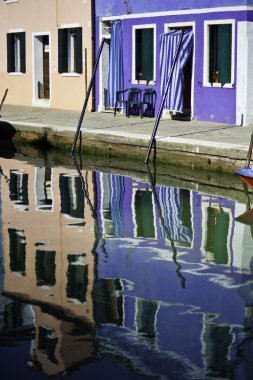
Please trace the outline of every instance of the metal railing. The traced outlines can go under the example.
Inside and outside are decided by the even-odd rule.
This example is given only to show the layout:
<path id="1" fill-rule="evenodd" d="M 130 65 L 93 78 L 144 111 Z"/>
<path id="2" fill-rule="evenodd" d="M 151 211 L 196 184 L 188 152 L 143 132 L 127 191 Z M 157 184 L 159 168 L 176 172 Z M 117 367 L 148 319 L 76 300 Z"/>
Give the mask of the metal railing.
<path id="1" fill-rule="evenodd" d="M 105 38 L 103 38 L 101 42 L 100 46 L 96 60 L 92 76 L 90 82 L 87 92 L 85 100 L 83 106 L 80 116 L 77 128 L 75 135 L 74 140 L 71 151 L 72 155 L 74 152 L 75 148 L 80 131 L 82 123 L 87 106 L 89 98 L 92 88 L 94 82 L 97 69 L 100 58 L 103 48 L 105 40 Z"/>

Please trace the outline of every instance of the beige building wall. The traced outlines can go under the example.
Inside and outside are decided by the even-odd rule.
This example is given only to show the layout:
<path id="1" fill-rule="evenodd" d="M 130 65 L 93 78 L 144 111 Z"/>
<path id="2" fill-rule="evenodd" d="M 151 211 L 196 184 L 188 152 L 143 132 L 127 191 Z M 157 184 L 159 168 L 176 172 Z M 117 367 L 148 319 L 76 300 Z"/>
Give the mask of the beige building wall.
<path id="1" fill-rule="evenodd" d="M 77 329 L 76 320 L 69 320 L 61 321 L 53 315 L 48 314 L 42 313 L 39 306 L 33 306 L 36 321 L 35 338 L 35 344 L 33 350 L 33 355 L 37 362 L 39 362 L 42 370 L 49 376 L 63 374 L 72 369 L 78 367 L 78 365 L 83 364 L 88 361 L 89 362 L 93 359 L 95 350 L 94 343 L 94 326 L 88 324 L 82 325 L 83 329 L 79 328 L 79 334 L 76 333 Z M 51 336 L 55 337 L 55 347 L 54 352 L 50 351 L 51 357 L 49 358 L 45 353 L 48 346 L 40 347 L 41 341 L 41 329 L 49 331 L 50 336 L 49 340 L 52 348 L 52 341 Z"/>
<path id="2" fill-rule="evenodd" d="M 92 72 L 92 29 L 91 0 L 9 0 L 0 2 L 0 49 L 1 53 L 0 66 L 0 99 L 2 99 L 5 89 L 8 89 L 8 94 L 4 104 L 14 105 L 48 107 L 58 109 L 81 110 L 83 105 Z M 83 69 L 81 74 L 71 73 L 58 74 L 58 28 L 82 27 L 82 63 Z M 7 73 L 7 33 L 23 31 L 26 33 L 26 73 Z M 39 73 L 42 69 L 42 59 L 37 53 L 39 48 L 35 44 L 41 40 L 42 36 L 48 36 L 49 40 L 47 51 L 49 55 L 49 83 L 50 93 L 49 98 L 44 99 L 38 98 L 36 91 Z M 92 105 L 91 95 L 87 110 L 91 110 Z"/>
<path id="3" fill-rule="evenodd" d="M 10 160 L 0 159 L 0 166 L 3 173 L 1 177 L 2 231 L 4 266 L 4 293 L 12 295 L 16 295 L 31 303 L 51 305 L 62 309 L 65 313 L 69 314 L 93 324 L 93 306 L 92 295 L 94 280 L 94 261 L 93 250 L 95 238 L 94 221 L 91 209 L 85 200 L 84 203 L 84 218 L 74 217 L 61 212 L 60 176 L 65 175 L 72 178 L 77 178 L 77 170 L 67 170 L 62 167 L 52 167 L 51 176 L 47 183 L 47 192 L 51 194 L 52 204 L 47 208 L 40 206 L 38 200 L 39 192 L 37 188 L 39 166 L 33 166 L 15 159 Z M 72 299 L 67 295 L 68 277 L 70 266 L 69 259 L 72 255 L 77 257 L 77 262 L 73 265 L 80 264 L 79 268 L 86 265 L 87 275 L 87 287 L 83 291 L 85 296 L 82 302 L 77 299 Z M 55 252 L 55 282 L 52 286 L 38 284 L 36 269 L 36 257 L 38 251 Z M 11 269 L 10 229 L 17 231 L 25 243 L 25 273 L 20 273 Z M 28 175 L 28 205 L 22 205 L 17 201 L 11 200 L 10 192 L 14 190 L 10 181 L 10 176 L 13 171 L 17 173 Z M 94 191 L 91 171 L 83 174 L 87 180 L 87 187 L 92 205 Z M 17 245 L 16 250 L 18 259 L 21 245 Z"/>

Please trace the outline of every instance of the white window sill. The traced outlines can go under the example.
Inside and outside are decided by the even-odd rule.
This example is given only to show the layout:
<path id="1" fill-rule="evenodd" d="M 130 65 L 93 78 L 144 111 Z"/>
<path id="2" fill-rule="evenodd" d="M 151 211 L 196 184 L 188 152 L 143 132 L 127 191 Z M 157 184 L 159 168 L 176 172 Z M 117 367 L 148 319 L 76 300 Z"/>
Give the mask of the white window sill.
<path id="1" fill-rule="evenodd" d="M 9 72 L 8 74 L 11 76 L 22 76 L 25 74 L 21 72 Z"/>
<path id="2" fill-rule="evenodd" d="M 77 73 L 62 73 L 62 76 L 65 77 L 78 77 L 81 75 Z"/>
<path id="3" fill-rule="evenodd" d="M 156 81 L 152 80 L 151 81 L 143 80 L 132 80 L 132 84 L 148 85 L 155 85 L 156 83 Z"/>
<path id="4" fill-rule="evenodd" d="M 17 2 L 19 0 L 6 0 L 5 2 L 6 4 L 13 3 Z"/>
<path id="5" fill-rule="evenodd" d="M 235 85 L 231 83 L 222 84 L 220 83 L 203 83 L 203 87 L 218 88 L 234 88 Z"/>

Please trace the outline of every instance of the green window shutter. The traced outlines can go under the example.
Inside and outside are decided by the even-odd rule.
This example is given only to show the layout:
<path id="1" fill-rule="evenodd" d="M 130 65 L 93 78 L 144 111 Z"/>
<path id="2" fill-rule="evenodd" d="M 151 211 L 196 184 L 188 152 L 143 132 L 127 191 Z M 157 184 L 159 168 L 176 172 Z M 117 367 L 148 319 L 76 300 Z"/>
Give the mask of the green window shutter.
<path id="1" fill-rule="evenodd" d="M 14 34 L 12 33 L 7 33 L 7 71 L 8 73 L 16 71 L 15 70 L 15 65 L 14 48 Z"/>
<path id="2" fill-rule="evenodd" d="M 25 32 L 21 32 L 23 33 L 20 33 L 20 58 L 21 68 L 21 72 L 24 73 L 26 72 L 26 51 L 25 36 Z"/>
<path id="3" fill-rule="evenodd" d="M 232 25 L 230 24 L 226 24 L 222 25 L 218 25 L 218 71 L 219 83 L 231 83 L 231 65 L 232 43 Z"/>
<path id="4" fill-rule="evenodd" d="M 140 74 L 141 72 L 142 74 L 142 70 L 141 51 L 141 34 L 142 30 L 141 29 L 137 29 L 135 32 L 135 79 L 141 79 Z"/>
<path id="5" fill-rule="evenodd" d="M 77 27 L 76 30 L 76 58 L 75 56 L 76 62 L 76 72 L 80 74 L 82 74 L 83 70 L 82 57 L 82 29 L 81 27 Z"/>
<path id="6" fill-rule="evenodd" d="M 58 29 L 58 72 L 61 73 L 68 72 L 68 29 L 66 28 L 62 29 Z"/>
<path id="7" fill-rule="evenodd" d="M 143 29 L 142 31 L 141 50 L 141 54 L 143 79 L 148 81 L 153 80 L 153 37 L 154 39 L 153 33 L 153 29 L 149 28 L 150 29 Z"/>
<path id="8" fill-rule="evenodd" d="M 213 25 L 209 26 L 209 76 L 209 82 L 211 83 L 219 81 L 216 79 L 218 79 L 216 74 L 218 70 L 218 37 L 217 39 L 218 34 L 218 30 L 217 25 Z"/>

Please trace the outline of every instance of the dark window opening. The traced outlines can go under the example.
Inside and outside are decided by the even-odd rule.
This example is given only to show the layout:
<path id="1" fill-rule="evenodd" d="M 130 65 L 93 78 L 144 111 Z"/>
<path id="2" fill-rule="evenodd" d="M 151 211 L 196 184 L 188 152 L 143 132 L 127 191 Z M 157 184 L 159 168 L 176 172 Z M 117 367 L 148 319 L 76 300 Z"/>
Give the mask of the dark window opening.
<path id="1" fill-rule="evenodd" d="M 153 44 L 154 40 L 154 32 L 153 28 L 145 28 L 143 29 L 137 29 L 135 32 L 135 69 L 136 71 L 135 76 L 135 80 L 144 80 L 148 82 L 153 80 L 154 78 L 153 56 L 154 54 Z"/>
<path id="2" fill-rule="evenodd" d="M 231 74 L 232 44 L 232 24 L 224 24 L 222 25 L 210 25 L 209 28 L 209 83 L 219 83 L 223 84 L 228 83 L 232 83 Z"/>
<path id="3" fill-rule="evenodd" d="M 55 257 L 55 252 L 53 251 L 43 251 L 37 250 L 36 253 L 36 263 L 35 261 L 36 271 L 37 285 L 40 286 L 54 286 L 56 282 L 56 278 L 55 274 L 56 270 Z"/>
<path id="4" fill-rule="evenodd" d="M 10 247 L 9 245 L 10 253 L 10 268 L 11 272 L 15 272 L 19 273 L 24 276 L 26 275 L 26 269 L 25 265 L 26 255 L 26 241 L 24 236 L 24 232 L 23 230 L 11 229 L 12 228 L 8 229 L 9 237 L 9 241 Z"/>
<path id="5" fill-rule="evenodd" d="M 68 263 L 69 263 L 67 275 L 68 280 L 66 290 L 68 298 L 75 299 L 82 303 L 86 301 L 86 297 L 88 282 L 88 267 L 83 261 L 86 254 L 80 255 L 68 255 Z"/>

